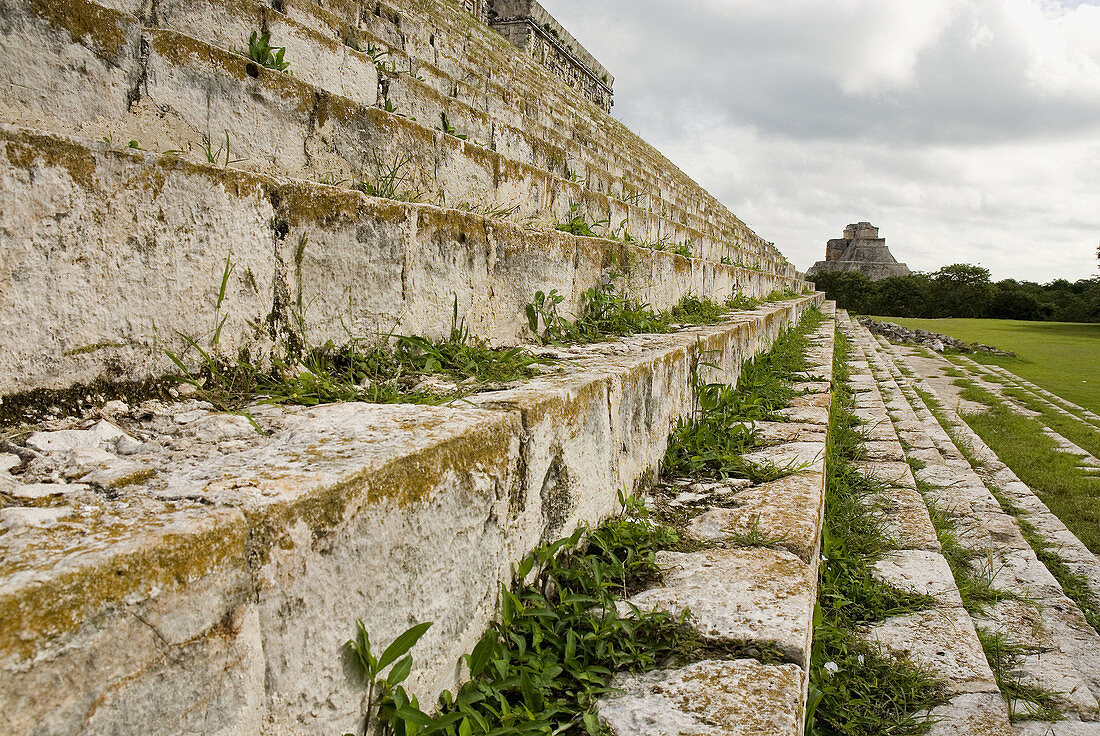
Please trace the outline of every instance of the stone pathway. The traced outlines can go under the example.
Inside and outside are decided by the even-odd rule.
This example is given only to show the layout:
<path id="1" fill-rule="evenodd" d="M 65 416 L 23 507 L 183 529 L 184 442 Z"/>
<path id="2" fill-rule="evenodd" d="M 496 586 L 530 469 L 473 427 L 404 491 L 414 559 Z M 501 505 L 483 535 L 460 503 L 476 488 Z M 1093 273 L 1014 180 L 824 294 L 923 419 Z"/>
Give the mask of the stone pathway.
<path id="1" fill-rule="evenodd" d="M 673 503 L 692 506 L 697 514 L 686 529 L 689 537 L 715 546 L 693 553 L 664 552 L 657 555 L 664 577 L 661 586 L 636 594 L 629 602 L 645 610 L 692 611 L 694 624 L 704 640 L 746 651 L 746 658 L 704 661 L 642 675 L 620 675 L 613 683 L 623 694 L 606 698 L 599 703 L 600 718 L 619 736 L 740 735 L 770 734 L 795 736 L 803 734 L 824 499 L 825 452 L 835 322 L 831 319 L 810 336 L 808 380 L 796 388 L 811 392 L 798 397 L 786 411 L 788 423 L 758 423 L 758 429 L 771 446 L 746 458 L 783 464 L 793 459 L 807 463 L 803 471 L 780 480 L 755 485 L 737 480 L 719 483 L 672 483 L 657 492 L 673 495 Z"/>
<path id="2" fill-rule="evenodd" d="M 917 375 L 920 361 L 859 328 L 855 330 L 856 343 L 864 350 L 904 446 L 907 458 L 917 469 L 915 476 L 926 500 L 953 519 L 961 546 L 975 553 L 970 572 L 1004 595 L 1001 600 L 984 607 L 971 606 L 974 623 L 983 630 L 1002 635 L 1026 648 L 1027 653 L 1013 673 L 1023 681 L 1056 693 L 1068 720 L 1051 723 L 1027 720 L 1032 705 L 1021 701 L 1007 703 L 1018 722 L 1012 726 L 1017 734 L 1100 734 L 1100 704 L 1100 638 L 1027 543 L 1014 518 L 1003 509 L 992 490 L 1026 511 L 1027 518 L 1044 538 L 1056 544 L 1058 555 L 1075 571 L 1088 576 L 1094 587 L 1100 580 L 1096 558 L 1052 515 L 1032 492 L 989 450 L 933 388 L 932 383 Z M 943 733 L 995 733 L 999 731 L 956 730 Z"/>
<path id="3" fill-rule="evenodd" d="M 1043 415 L 1039 412 L 1033 411 L 1007 392 L 1010 388 L 1025 395 L 1033 402 L 1089 431 L 1100 431 L 1100 427 L 1086 417 L 1092 412 L 1067 402 L 1063 402 L 1075 407 L 1079 414 L 1069 410 L 1053 400 L 1024 386 L 1021 379 L 1003 369 L 984 365 L 964 356 L 956 356 L 957 363 L 952 366 L 967 373 L 967 378 L 995 395 L 1019 413 L 1037 418 Z M 1100 460 L 1087 450 L 1074 443 L 1053 429 L 1044 425 L 1043 433 L 1054 441 L 1062 452 L 1077 457 L 1085 472 L 1092 475 L 1100 475 Z"/>
<path id="4" fill-rule="evenodd" d="M 934 735 L 1100 736 L 1100 638 L 1038 557 L 995 493 L 1023 509 L 1040 535 L 1056 544 L 1060 559 L 1100 588 L 1100 564 L 972 432 L 916 371 L 909 355 L 882 342 L 838 311 L 835 326 L 854 344 L 849 363 L 855 415 L 863 422 L 866 440 L 860 470 L 885 485 L 885 525 L 897 548 L 877 564 L 877 575 L 895 586 L 934 597 L 932 608 L 880 622 L 865 635 L 887 650 L 907 655 L 943 677 L 951 701 L 929 713 Z M 758 459 L 801 458 L 810 465 L 797 475 L 770 483 L 673 484 L 675 502 L 703 511 L 688 524 L 688 535 L 717 545 L 696 553 L 662 553 L 663 583 L 629 600 L 643 609 L 691 610 L 701 636 L 716 643 L 734 644 L 750 657 L 708 661 L 640 676 L 620 676 L 615 683 L 623 694 L 600 701 L 600 716 L 614 734 L 802 734 L 823 515 L 825 438 L 830 397 L 822 387 L 788 411 L 791 423 L 760 426 L 773 444 Z M 960 546 L 970 552 L 968 586 L 974 578 L 992 587 L 996 601 L 984 606 L 963 596 L 933 526 L 930 508 L 953 523 Z M 981 644 L 983 637 L 998 637 L 1023 647 L 1020 657 L 1000 685 Z M 1001 684 L 1015 681 L 1053 693 L 1065 719 L 1056 721 L 1030 701 L 1005 696 Z M 814 375 L 831 378 L 832 323 L 814 336 Z"/>

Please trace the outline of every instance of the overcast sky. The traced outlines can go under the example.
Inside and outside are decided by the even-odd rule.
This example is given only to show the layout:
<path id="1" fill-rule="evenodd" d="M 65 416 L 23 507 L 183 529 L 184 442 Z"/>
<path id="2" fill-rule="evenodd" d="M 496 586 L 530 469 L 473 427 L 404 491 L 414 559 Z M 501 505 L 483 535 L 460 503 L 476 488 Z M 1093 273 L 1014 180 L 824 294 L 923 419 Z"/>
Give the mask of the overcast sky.
<path id="1" fill-rule="evenodd" d="M 802 270 L 824 257 L 825 240 L 839 236 L 847 223 L 867 220 L 880 227 L 894 256 L 916 270 L 930 271 L 955 262 L 980 263 L 998 279 L 1088 278 L 1097 275 L 1096 249 L 1100 240 L 1100 0 L 540 0 L 616 77 L 614 114 L 699 182 Z"/>

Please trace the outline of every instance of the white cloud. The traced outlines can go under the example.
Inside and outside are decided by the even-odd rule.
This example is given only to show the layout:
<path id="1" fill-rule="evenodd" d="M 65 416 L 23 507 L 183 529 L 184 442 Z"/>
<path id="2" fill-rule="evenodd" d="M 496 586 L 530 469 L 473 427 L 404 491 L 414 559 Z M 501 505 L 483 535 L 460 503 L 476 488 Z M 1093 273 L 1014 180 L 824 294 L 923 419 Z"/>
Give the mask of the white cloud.
<path id="1" fill-rule="evenodd" d="M 847 222 L 869 219 L 882 227 L 896 256 L 924 271 L 958 261 L 982 262 L 997 276 L 1041 280 L 1095 275 L 1100 226 L 1100 4 L 1046 0 L 788 0 L 688 0 L 676 4 L 661 0 L 542 0 L 616 75 L 617 114 L 803 268 L 821 257 L 826 239 L 837 236 Z"/>

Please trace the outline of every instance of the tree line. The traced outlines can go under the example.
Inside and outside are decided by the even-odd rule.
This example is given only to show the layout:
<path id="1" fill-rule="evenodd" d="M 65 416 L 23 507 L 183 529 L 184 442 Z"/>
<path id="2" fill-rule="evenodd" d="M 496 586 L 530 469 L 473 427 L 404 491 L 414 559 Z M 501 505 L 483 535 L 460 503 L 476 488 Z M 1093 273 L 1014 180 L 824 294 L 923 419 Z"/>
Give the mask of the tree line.
<path id="1" fill-rule="evenodd" d="M 1008 279 L 992 283 L 989 270 L 980 266 L 954 263 L 930 274 L 921 273 L 872 281 L 859 272 L 849 271 L 818 274 L 813 278 L 818 290 L 823 291 L 841 307 L 855 313 L 887 316 L 925 318 L 981 318 L 1073 322 L 1100 322 L 1100 277 L 1071 282 L 1061 278 L 1044 284 Z"/>

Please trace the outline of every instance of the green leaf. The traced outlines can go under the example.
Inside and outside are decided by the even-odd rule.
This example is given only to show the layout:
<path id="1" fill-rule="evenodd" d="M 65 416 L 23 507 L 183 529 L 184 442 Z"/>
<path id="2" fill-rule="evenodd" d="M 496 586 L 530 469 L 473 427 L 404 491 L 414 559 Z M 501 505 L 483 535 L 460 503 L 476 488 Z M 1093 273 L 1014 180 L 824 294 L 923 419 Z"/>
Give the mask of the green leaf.
<path id="1" fill-rule="evenodd" d="M 489 631 L 482 638 L 474 648 L 469 659 L 470 677 L 475 678 L 482 674 L 496 650 L 498 646 L 498 639 L 495 631 Z"/>
<path id="2" fill-rule="evenodd" d="M 432 625 L 432 622 L 426 622 L 412 627 L 396 638 L 378 659 L 377 670 L 383 669 L 398 658 L 406 654 Z"/>
<path id="3" fill-rule="evenodd" d="M 598 717 L 594 712 L 590 711 L 583 714 L 583 720 L 587 733 L 591 736 L 599 736 L 602 732 Z"/>
<path id="4" fill-rule="evenodd" d="M 398 707 L 395 711 L 395 715 L 403 721 L 422 727 L 432 726 L 434 720 L 429 716 L 410 704 Z"/>
<path id="5" fill-rule="evenodd" d="M 391 688 L 407 679 L 411 671 L 412 663 L 411 655 L 398 661 L 389 672 L 386 679 L 387 685 Z"/>

